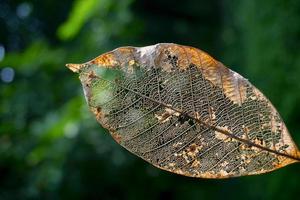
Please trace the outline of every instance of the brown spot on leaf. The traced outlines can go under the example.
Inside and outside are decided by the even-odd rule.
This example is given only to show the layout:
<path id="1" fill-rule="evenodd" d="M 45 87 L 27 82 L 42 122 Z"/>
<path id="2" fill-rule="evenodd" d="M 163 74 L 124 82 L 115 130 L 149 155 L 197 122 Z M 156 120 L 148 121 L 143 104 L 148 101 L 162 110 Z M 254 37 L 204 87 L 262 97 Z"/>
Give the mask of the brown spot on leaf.
<path id="1" fill-rule="evenodd" d="M 190 157 L 195 158 L 195 157 L 201 150 L 202 148 L 203 147 L 198 145 L 194 143 L 190 145 L 187 150 L 187 155 Z"/>
<path id="2" fill-rule="evenodd" d="M 96 64 L 101 66 L 102 67 L 111 68 L 116 66 L 119 65 L 115 56 L 112 51 L 107 53 L 103 54 L 97 57 L 91 61 L 89 61 L 93 64 Z"/>
<path id="3" fill-rule="evenodd" d="M 91 80 L 98 77 L 96 75 L 93 71 L 91 71 L 88 76 L 89 79 Z"/>
<path id="4" fill-rule="evenodd" d="M 197 145 L 196 144 L 192 144 L 189 149 L 190 152 L 194 152 L 196 149 Z"/>

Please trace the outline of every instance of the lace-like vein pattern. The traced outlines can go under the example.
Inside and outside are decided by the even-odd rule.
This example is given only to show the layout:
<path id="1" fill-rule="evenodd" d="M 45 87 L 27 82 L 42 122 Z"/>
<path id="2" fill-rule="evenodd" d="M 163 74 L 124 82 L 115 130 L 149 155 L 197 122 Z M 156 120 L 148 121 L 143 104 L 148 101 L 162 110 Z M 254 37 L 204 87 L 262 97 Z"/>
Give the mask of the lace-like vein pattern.
<path id="1" fill-rule="evenodd" d="M 292 159 L 256 147 L 230 137 L 210 128 L 210 126 L 227 131 L 236 136 L 274 151 L 290 154 L 294 154 L 296 147 L 290 138 L 283 122 L 278 113 L 267 99 L 243 77 L 225 67 L 206 54 L 194 48 L 170 44 L 163 44 L 142 49 L 130 47 L 118 49 L 95 59 L 89 63 L 88 67 L 80 76 L 87 98 L 88 103 L 100 123 L 110 131 L 115 140 L 130 151 L 154 165 L 165 170 L 188 176 L 210 178 L 222 178 L 245 175 L 264 173 L 294 162 Z M 116 76 L 108 76 L 113 70 L 118 72 Z M 209 126 L 204 126 L 199 120 Z"/>

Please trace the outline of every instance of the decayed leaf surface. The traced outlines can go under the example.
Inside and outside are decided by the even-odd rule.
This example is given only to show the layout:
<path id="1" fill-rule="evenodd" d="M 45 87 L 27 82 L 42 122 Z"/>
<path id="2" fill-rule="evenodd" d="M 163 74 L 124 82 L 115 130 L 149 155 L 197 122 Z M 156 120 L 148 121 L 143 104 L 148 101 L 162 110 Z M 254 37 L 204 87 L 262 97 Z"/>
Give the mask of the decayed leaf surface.
<path id="1" fill-rule="evenodd" d="M 207 178 L 223 178 L 265 173 L 295 162 L 300 161 L 300 154 L 279 114 L 267 98 L 246 79 L 223 65 L 204 52 L 192 47 L 164 43 L 140 48 L 132 47 L 121 47 L 100 56 L 84 64 L 67 64 L 72 71 L 80 73 L 80 77 L 88 104 L 101 125 L 108 129 L 114 139 L 128 150 L 157 167 L 168 171 L 187 176 Z"/>

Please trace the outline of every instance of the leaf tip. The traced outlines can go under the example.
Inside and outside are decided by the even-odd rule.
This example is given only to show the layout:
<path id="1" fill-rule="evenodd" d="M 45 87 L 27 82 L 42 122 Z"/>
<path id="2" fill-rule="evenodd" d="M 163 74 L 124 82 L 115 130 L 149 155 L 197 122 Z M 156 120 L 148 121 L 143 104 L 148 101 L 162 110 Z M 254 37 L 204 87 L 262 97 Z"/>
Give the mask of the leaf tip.
<path id="1" fill-rule="evenodd" d="M 70 69 L 72 71 L 76 73 L 79 73 L 81 68 L 85 65 L 81 64 L 74 64 L 68 63 L 70 64 L 66 64 L 66 67 Z"/>

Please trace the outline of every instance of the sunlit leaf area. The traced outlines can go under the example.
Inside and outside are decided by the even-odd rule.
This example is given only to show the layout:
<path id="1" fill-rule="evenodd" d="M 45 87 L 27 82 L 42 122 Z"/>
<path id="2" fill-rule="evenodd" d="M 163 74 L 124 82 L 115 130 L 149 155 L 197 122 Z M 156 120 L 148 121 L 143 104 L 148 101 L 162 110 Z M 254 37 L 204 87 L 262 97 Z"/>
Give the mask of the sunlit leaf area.
<path id="1" fill-rule="evenodd" d="M 199 179 L 181 176 L 160 170 L 131 154 L 115 142 L 105 129 L 99 125 L 87 105 L 78 76 L 65 67 L 65 63 L 83 63 L 103 53 L 121 46 L 145 46 L 158 43 L 169 42 L 192 46 L 203 50 L 248 79 L 271 100 L 285 122 L 295 143 L 300 147 L 300 2 L 296 0 L 214 0 L 210 1 L 198 0 L 175 1 L 171 0 L 70 0 L 63 1 L 52 0 L 2 0 L 0 4 L 0 166 L 0 199 L 156 199 L 296 199 L 299 195 L 300 167 L 298 163 L 264 175 L 218 180 Z"/>

